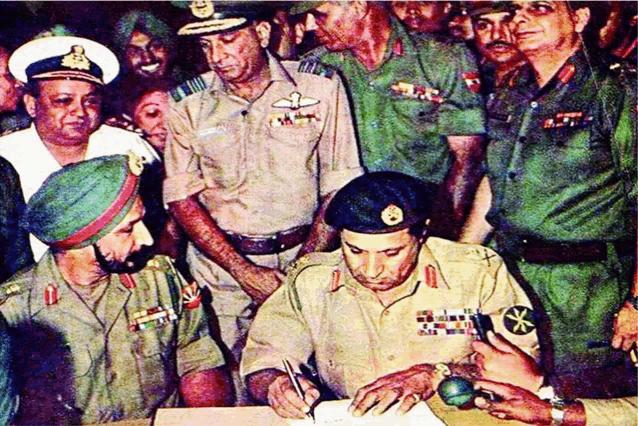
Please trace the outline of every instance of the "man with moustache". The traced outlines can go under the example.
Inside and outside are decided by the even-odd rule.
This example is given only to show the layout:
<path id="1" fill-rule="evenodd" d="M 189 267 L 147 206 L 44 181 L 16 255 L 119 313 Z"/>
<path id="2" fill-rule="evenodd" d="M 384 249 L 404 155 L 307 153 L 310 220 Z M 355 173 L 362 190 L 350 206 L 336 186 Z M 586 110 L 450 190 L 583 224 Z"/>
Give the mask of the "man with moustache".
<path id="1" fill-rule="evenodd" d="M 19 47 L 12 55 L 9 61 L 10 71 L 18 80 L 26 84 L 25 106 L 33 121 L 30 127 L 0 138 L 0 155 L 6 158 L 18 172 L 24 196 L 27 201 L 36 191 L 48 176 L 65 165 L 102 155 L 123 154 L 133 150 L 146 164 L 159 163 L 159 158 L 150 145 L 134 133 L 101 124 L 102 91 L 104 86 L 113 80 L 118 73 L 119 65 L 115 55 L 103 45 L 88 39 L 70 36 L 50 36 L 33 40 Z M 32 236 L 31 245 L 36 261 L 46 250 L 46 246 Z"/>
<path id="2" fill-rule="evenodd" d="M 280 416 L 301 418 L 321 395 L 318 386 L 305 377 L 300 377 L 304 400 L 298 396 L 282 366 L 281 358 L 287 358 L 298 372 L 301 366 L 315 365 L 325 396 L 331 393 L 337 398 L 354 398 L 350 411 L 357 417 L 372 409 L 378 416 L 396 402 L 400 412 L 406 412 L 418 402 L 431 397 L 446 374 L 475 376 L 476 370 L 470 358 L 474 331 L 470 315 L 479 312 L 490 316 L 496 331 L 515 341 L 528 352 L 536 352 L 537 338 L 531 319 L 532 313 L 527 297 L 507 270 L 502 260 L 492 250 L 476 245 L 463 244 L 428 236 L 428 218 L 432 205 L 437 202 L 431 187 L 416 178 L 395 172 L 373 172 L 354 179 L 336 194 L 326 213 L 326 221 L 340 231 L 341 249 L 331 253 L 312 253 L 298 260 L 289 273 L 286 284 L 277 290 L 259 310 L 251 328 L 240 369 L 251 392 L 260 402 L 269 404 Z M 487 374 L 484 378 L 497 380 L 500 376 Z"/>
<path id="3" fill-rule="evenodd" d="M 516 45 L 530 63 L 521 69 L 511 86 L 498 91 L 488 104 L 490 137 L 487 153 L 487 163 L 493 198 L 487 220 L 494 227 L 498 250 L 521 281 L 528 284 L 545 312 L 539 325 L 543 353 L 549 355 L 544 364 L 548 374 L 559 376 L 566 393 L 586 397 L 606 397 L 636 392 L 636 371 L 626 366 L 626 355 L 619 349 L 628 350 L 638 341 L 638 277 L 635 273 L 636 251 L 636 95 L 631 82 L 623 83 L 593 62 L 580 38 L 592 15 L 588 2 L 522 1 L 513 1 L 510 26 Z"/>
<path id="4" fill-rule="evenodd" d="M 232 393 L 222 354 L 210 336 L 199 290 L 195 283 L 188 285 L 163 255 L 150 258 L 148 249 L 154 241 L 142 220 L 146 212 L 138 192 L 143 164 L 134 154 L 101 157 L 67 166 L 51 175 L 29 201 L 25 216 L 26 228 L 51 248 L 37 264 L 17 275 L 0 287 L 0 311 L 6 318 L 13 335 L 23 343 L 17 348 L 27 359 L 34 350 L 44 357 L 34 371 L 17 371 L 21 383 L 31 385 L 21 390 L 22 419 L 37 418 L 29 423 L 50 424 L 52 420 L 42 416 L 42 412 L 65 413 L 67 423 L 94 423 L 151 417 L 158 407 L 191 406 L 227 405 Z M 58 382 L 43 390 L 37 384 L 60 373 Z M 44 394 L 46 399 L 29 400 L 28 396 Z M 47 354 L 59 354 L 55 361 L 46 359 Z M 21 356 L 16 356 L 17 366 L 22 362 Z M 40 347 L 47 343 L 54 347 Z"/>
<path id="5" fill-rule="evenodd" d="M 335 76 L 320 76 L 298 71 L 299 63 L 292 61 L 279 61 L 267 50 L 270 34 L 270 11 L 255 3 L 196 1 L 185 12 L 185 23 L 177 34 L 196 37 L 212 70 L 172 90 L 173 101 L 168 123 L 169 133 L 165 154 L 166 178 L 164 185 L 164 198 L 171 212 L 190 238 L 187 259 L 197 282 L 210 287 L 213 307 L 218 315 L 222 340 L 228 347 L 235 361 L 239 360 L 248 328 L 258 306 L 281 285 L 286 270 L 291 261 L 307 252 L 325 250 L 337 234 L 323 222 L 323 212 L 333 193 L 362 172 L 347 97 L 340 79 Z"/>
<path id="6" fill-rule="evenodd" d="M 489 95 L 498 87 L 506 83 L 507 76 L 523 64 L 526 60 L 522 53 L 516 48 L 511 32 L 508 26 L 512 16 L 510 12 L 509 1 L 473 1 L 468 3 L 468 11 L 472 21 L 474 33 L 474 42 L 481 56 L 482 73 L 481 88 L 484 94 Z"/>

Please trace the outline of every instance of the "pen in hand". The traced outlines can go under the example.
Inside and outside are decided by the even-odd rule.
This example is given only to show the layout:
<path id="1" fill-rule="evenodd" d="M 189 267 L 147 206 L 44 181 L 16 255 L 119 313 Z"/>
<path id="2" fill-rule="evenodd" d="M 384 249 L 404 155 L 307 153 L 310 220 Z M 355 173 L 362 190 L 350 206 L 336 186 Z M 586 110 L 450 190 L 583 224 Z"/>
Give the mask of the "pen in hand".
<path id="1" fill-rule="evenodd" d="M 298 380 L 294 373 L 291 365 L 289 361 L 284 358 L 283 361 L 284 367 L 287 374 L 297 394 L 302 401 L 307 404 L 305 400 L 304 393 Z M 314 414 L 312 407 L 308 406 L 309 410 L 306 415 L 311 418 L 314 423 L 315 419 Z"/>

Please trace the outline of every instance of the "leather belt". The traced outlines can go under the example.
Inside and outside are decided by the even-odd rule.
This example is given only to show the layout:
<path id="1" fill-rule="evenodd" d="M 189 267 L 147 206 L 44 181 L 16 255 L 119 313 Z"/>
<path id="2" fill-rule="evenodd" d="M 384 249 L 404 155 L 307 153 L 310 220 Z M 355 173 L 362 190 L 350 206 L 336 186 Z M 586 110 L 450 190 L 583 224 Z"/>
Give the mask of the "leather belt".
<path id="1" fill-rule="evenodd" d="M 575 242 L 553 241 L 544 240 L 533 237 L 525 237 L 497 234 L 497 242 L 499 250 L 506 256 L 517 258 L 529 263 L 573 263 L 603 261 L 607 260 L 608 252 L 608 245 L 613 244 L 618 255 L 622 256 L 629 252 L 632 245 L 630 241 L 615 241 L 611 242 L 599 241 L 587 241 Z"/>
<path id="2" fill-rule="evenodd" d="M 231 245 L 242 254 L 253 255 L 263 255 L 280 253 L 303 243 L 306 239 L 310 230 L 310 225 L 305 225 L 266 236 L 247 236 L 231 233 L 224 233 Z"/>

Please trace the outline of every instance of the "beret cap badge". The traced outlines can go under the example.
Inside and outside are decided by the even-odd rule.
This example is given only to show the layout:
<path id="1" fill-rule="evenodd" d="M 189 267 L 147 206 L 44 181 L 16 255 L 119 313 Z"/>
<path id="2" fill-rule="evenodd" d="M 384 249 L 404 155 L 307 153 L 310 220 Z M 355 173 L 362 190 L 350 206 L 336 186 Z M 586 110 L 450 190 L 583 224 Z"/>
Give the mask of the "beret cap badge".
<path id="1" fill-rule="evenodd" d="M 388 226 L 393 226 L 398 224 L 403 221 L 403 213 L 402 209 L 394 204 L 389 204 L 381 213 L 381 218 L 383 222 Z"/>
<path id="2" fill-rule="evenodd" d="M 189 6 L 193 15 L 197 18 L 203 19 L 211 17 L 214 13 L 214 5 L 212 1 L 208 0 L 197 0 L 192 2 Z"/>
<path id="3" fill-rule="evenodd" d="M 72 69 L 86 70 L 90 70 L 90 61 L 86 56 L 84 52 L 84 48 L 79 45 L 73 45 L 70 53 L 64 56 L 61 62 L 61 65 Z"/>

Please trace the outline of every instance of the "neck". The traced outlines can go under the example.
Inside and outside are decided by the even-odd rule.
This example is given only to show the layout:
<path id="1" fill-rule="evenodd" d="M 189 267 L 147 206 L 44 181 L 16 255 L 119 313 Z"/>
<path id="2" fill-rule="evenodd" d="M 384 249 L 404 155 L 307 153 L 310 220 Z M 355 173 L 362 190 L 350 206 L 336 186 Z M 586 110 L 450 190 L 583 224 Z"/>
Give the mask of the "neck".
<path id="1" fill-rule="evenodd" d="M 563 49 L 550 49 L 542 51 L 535 51 L 530 53 L 526 53 L 528 59 L 535 71 L 537 82 L 540 88 L 544 87 L 561 68 L 572 55 L 577 52 L 581 45 L 580 41 L 576 41 L 568 47 Z"/>
<path id="2" fill-rule="evenodd" d="M 88 140 L 75 144 L 63 145 L 48 141 L 41 137 L 43 143 L 47 149 L 59 164 L 63 166 L 73 163 L 79 162 L 84 160 L 88 146 Z"/>
<path id="3" fill-rule="evenodd" d="M 392 31 L 389 14 L 384 10 L 382 6 L 370 2 L 368 12 L 359 24 L 361 29 L 359 41 L 355 46 L 350 49 L 355 57 L 370 71 L 378 67 L 383 61 L 385 56 L 388 43 Z"/>
<path id="4" fill-rule="evenodd" d="M 262 66 L 258 72 L 245 81 L 239 82 L 227 82 L 228 87 L 233 94 L 251 102 L 257 99 L 266 89 L 270 85 L 271 76 L 270 69 L 266 58 L 266 63 Z"/>
<path id="5" fill-rule="evenodd" d="M 54 258 L 57 266 L 66 282 L 81 286 L 87 286 L 105 278 L 109 275 L 101 269 L 95 258 L 94 250 L 92 246 L 88 246 L 80 249 L 59 252 L 54 254 Z"/>
<path id="6" fill-rule="evenodd" d="M 500 87 L 503 83 L 503 81 L 507 75 L 515 69 L 521 66 L 525 63 L 524 59 L 514 62 L 500 63 L 496 65 L 494 79 L 495 77 L 495 86 Z"/>

